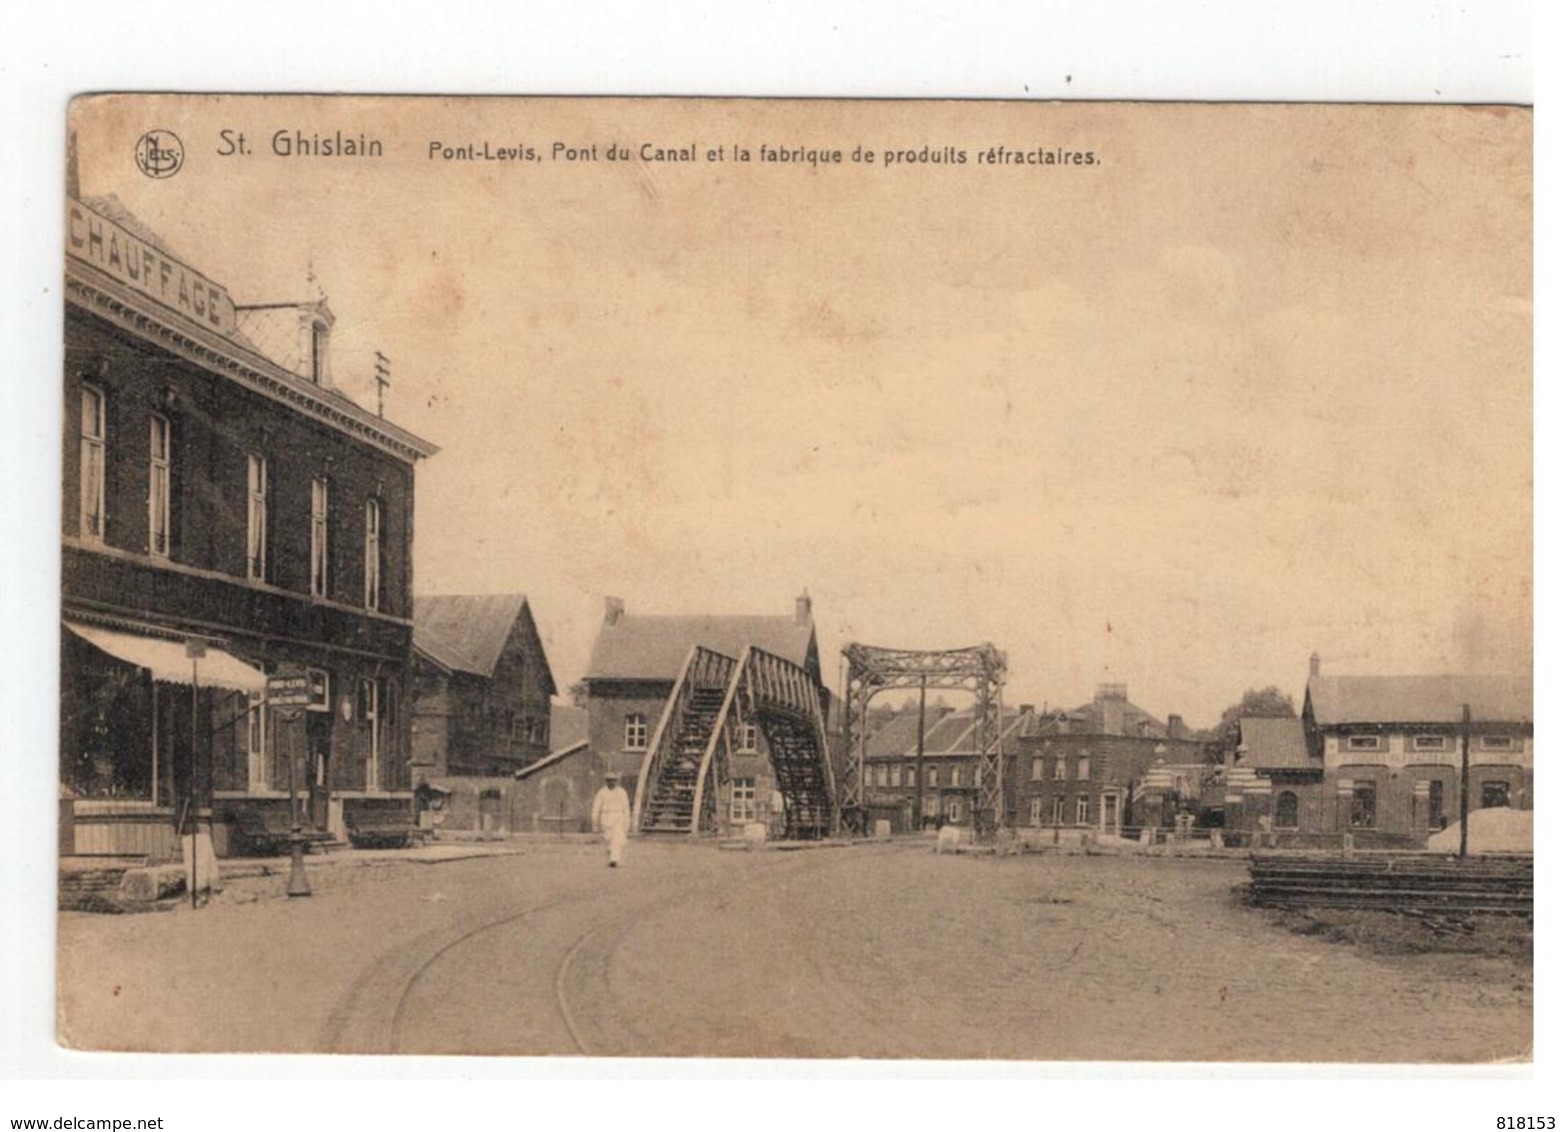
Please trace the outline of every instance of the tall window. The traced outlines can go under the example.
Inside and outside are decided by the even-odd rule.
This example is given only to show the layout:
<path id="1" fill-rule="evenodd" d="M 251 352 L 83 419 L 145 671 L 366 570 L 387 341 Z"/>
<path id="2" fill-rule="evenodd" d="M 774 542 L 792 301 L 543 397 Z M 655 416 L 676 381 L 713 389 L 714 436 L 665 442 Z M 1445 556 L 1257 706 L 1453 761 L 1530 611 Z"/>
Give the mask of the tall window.
<path id="1" fill-rule="evenodd" d="M 902 784 L 901 764 L 893 764 L 890 768 L 890 786 L 899 788 Z"/>
<path id="2" fill-rule="evenodd" d="M 933 787 L 938 785 L 938 768 L 931 766 L 926 769 L 926 782 L 927 786 Z"/>
<path id="3" fill-rule="evenodd" d="M 1297 829 L 1299 822 L 1299 801 L 1296 792 L 1284 790 L 1277 795 L 1275 803 L 1274 820 L 1274 827 L 1278 829 Z"/>
<path id="4" fill-rule="evenodd" d="M 1077 772 L 1077 779 L 1086 780 L 1091 777 L 1091 764 L 1089 756 L 1082 756 L 1078 759 Z"/>
<path id="5" fill-rule="evenodd" d="M 264 694 L 251 692 L 248 697 L 248 707 L 246 722 L 247 779 L 250 791 L 257 791 L 266 789 L 265 719 Z"/>
<path id="6" fill-rule="evenodd" d="M 1430 829 L 1438 830 L 1445 828 L 1443 781 L 1435 779 L 1429 781 L 1428 824 Z"/>
<path id="7" fill-rule="evenodd" d="M 381 781 L 381 731 L 380 727 L 381 703 L 380 681 L 372 679 L 361 679 L 359 683 L 359 698 L 358 711 L 361 730 L 364 734 L 366 761 L 364 789 L 369 790 L 379 789 Z"/>
<path id="8" fill-rule="evenodd" d="M 633 713 L 626 716 L 625 721 L 625 728 L 624 745 L 626 750 L 645 750 L 648 742 L 648 736 L 647 717 L 640 713 Z"/>
<path id="9" fill-rule="evenodd" d="M 267 541 L 268 469 L 265 457 L 252 453 L 248 457 L 247 486 L 247 523 L 246 546 L 247 575 L 250 581 L 265 582 L 267 573 Z"/>
<path id="10" fill-rule="evenodd" d="M 1060 756 L 1055 760 L 1053 777 L 1055 781 L 1065 781 L 1067 773 L 1065 757 Z"/>
<path id="11" fill-rule="evenodd" d="M 1352 802 L 1350 814 L 1350 825 L 1355 828 L 1373 828 L 1376 824 L 1377 810 L 1376 787 L 1372 781 L 1356 781 L 1353 786 Z"/>
<path id="12" fill-rule="evenodd" d="M 1089 795 L 1077 795 L 1076 806 L 1075 823 L 1078 825 L 1084 825 L 1089 823 Z"/>
<path id="13" fill-rule="evenodd" d="M 756 751 L 758 747 L 758 730 L 756 725 L 752 723 L 741 723 L 737 729 L 737 750 L 742 753 L 751 753 Z"/>
<path id="14" fill-rule="evenodd" d="M 310 592 L 312 596 L 323 597 L 327 594 L 329 484 L 326 480 L 317 478 L 311 480 L 310 576 Z"/>
<path id="15" fill-rule="evenodd" d="M 81 392 L 80 455 L 80 533 L 83 538 L 101 540 L 104 536 L 105 504 L 106 412 L 104 393 L 96 388 L 84 385 Z"/>
<path id="16" fill-rule="evenodd" d="M 327 342 L 327 329 L 322 323 L 315 323 L 311 329 L 311 339 L 310 343 L 311 353 L 310 362 L 311 378 L 314 383 L 321 384 L 324 377 Z"/>
<path id="17" fill-rule="evenodd" d="M 751 822 L 755 820 L 755 778 L 735 778 L 732 782 L 730 812 L 730 819 L 735 822 Z"/>
<path id="18" fill-rule="evenodd" d="M 1033 826 L 1038 826 L 1042 824 L 1043 801 L 1041 797 L 1033 797 L 1030 802 L 1029 824 Z"/>
<path id="19" fill-rule="evenodd" d="M 1035 781 L 1041 780 L 1044 776 L 1044 761 L 1042 757 L 1038 756 L 1033 758 L 1031 764 L 1031 778 Z"/>
<path id="20" fill-rule="evenodd" d="M 149 472 L 148 495 L 149 519 L 149 552 L 153 557 L 167 558 L 170 552 L 171 480 L 171 427 L 167 418 L 154 414 L 150 416 L 149 441 Z"/>
<path id="21" fill-rule="evenodd" d="M 1062 824 L 1064 820 L 1065 800 L 1063 795 L 1058 795 L 1053 798 L 1052 809 L 1052 823 L 1056 825 Z"/>
<path id="22" fill-rule="evenodd" d="M 364 584 L 364 604 L 367 609 L 374 611 L 380 609 L 381 573 L 381 514 L 379 500 L 371 498 L 365 501 Z"/>

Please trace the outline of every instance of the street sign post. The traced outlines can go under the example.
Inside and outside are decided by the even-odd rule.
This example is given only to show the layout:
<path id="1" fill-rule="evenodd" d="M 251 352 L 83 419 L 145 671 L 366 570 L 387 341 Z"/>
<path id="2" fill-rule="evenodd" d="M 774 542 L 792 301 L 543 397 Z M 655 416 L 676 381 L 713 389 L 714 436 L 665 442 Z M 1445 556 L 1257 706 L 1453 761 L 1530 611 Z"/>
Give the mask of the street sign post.
<path id="1" fill-rule="evenodd" d="M 267 702 L 289 726 L 285 729 L 287 734 L 290 808 L 292 823 L 290 839 L 290 874 L 287 892 L 289 897 L 309 896 L 311 892 L 305 871 L 303 856 L 303 839 L 297 789 L 293 726 L 313 701 L 311 681 L 308 672 L 295 668 L 281 669 L 267 679 Z"/>

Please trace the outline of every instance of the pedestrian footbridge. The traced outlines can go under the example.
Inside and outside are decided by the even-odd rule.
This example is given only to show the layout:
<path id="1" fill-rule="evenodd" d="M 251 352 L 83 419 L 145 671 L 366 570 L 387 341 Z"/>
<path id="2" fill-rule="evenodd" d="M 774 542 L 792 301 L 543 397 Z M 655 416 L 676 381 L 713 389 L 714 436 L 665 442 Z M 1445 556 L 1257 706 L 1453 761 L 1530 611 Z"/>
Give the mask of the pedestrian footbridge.
<path id="1" fill-rule="evenodd" d="M 638 777 L 632 827 L 644 834 L 696 835 L 716 830 L 717 796 L 730 775 L 731 758 L 750 725 L 764 739 L 777 790 L 783 800 L 786 839 L 821 838 L 832 832 L 836 817 L 835 793 L 819 689 L 806 669 L 764 650 L 748 646 L 737 659 L 697 645 L 692 649 L 667 700 Z"/>

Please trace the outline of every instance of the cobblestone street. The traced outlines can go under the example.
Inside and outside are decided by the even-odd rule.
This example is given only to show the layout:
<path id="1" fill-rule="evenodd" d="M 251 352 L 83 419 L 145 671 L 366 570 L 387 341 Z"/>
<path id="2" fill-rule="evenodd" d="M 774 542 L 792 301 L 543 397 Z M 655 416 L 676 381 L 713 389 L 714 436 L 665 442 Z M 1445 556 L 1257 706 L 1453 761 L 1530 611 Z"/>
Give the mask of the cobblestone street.
<path id="1" fill-rule="evenodd" d="M 1133 1060 L 1486 1061 L 1527 1057 L 1531 1047 L 1531 966 L 1519 960 L 1443 954 L 1384 957 L 1280 929 L 1270 914 L 1236 904 L 1230 891 L 1246 878 L 1241 861 L 1128 857 L 935 855 L 923 841 L 746 854 L 681 843 L 635 841 L 624 869 L 609 871 L 596 844 L 513 842 L 514 855 L 423 864 L 394 859 L 312 869 L 313 898 L 288 902 L 280 875 L 233 879 L 210 908 L 128 916 L 61 915 L 61 1039 L 80 1048 L 249 1051 Z"/>

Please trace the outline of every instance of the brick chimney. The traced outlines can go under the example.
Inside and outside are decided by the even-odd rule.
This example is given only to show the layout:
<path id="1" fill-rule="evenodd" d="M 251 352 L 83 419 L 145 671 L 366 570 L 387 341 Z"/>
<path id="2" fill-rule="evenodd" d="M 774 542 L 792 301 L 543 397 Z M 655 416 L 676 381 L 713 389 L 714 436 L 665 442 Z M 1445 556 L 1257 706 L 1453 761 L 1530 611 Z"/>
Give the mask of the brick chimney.
<path id="1" fill-rule="evenodd" d="M 795 600 L 795 623 L 801 626 L 809 624 L 812 619 L 812 601 L 806 588 Z"/>
<path id="2" fill-rule="evenodd" d="M 1185 737 L 1185 727 L 1183 719 L 1180 714 L 1173 713 L 1168 715 L 1167 726 L 1167 735 L 1169 739 L 1179 739 Z"/>
<path id="3" fill-rule="evenodd" d="M 1309 673 L 1311 677 L 1319 676 L 1321 665 L 1321 655 L 1316 651 L 1311 654 L 1309 661 Z"/>
<path id="4" fill-rule="evenodd" d="M 605 609 L 604 624 L 608 626 L 615 626 L 625 614 L 625 601 L 621 598 L 609 596 L 605 598 Z"/>

